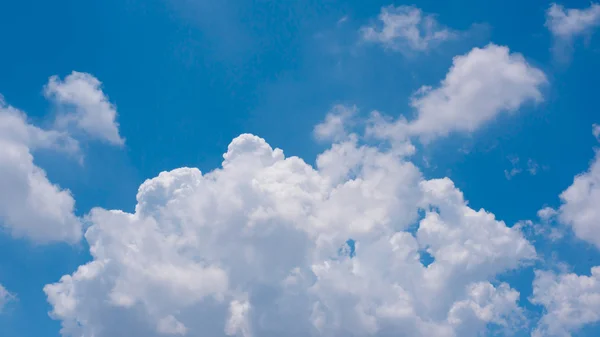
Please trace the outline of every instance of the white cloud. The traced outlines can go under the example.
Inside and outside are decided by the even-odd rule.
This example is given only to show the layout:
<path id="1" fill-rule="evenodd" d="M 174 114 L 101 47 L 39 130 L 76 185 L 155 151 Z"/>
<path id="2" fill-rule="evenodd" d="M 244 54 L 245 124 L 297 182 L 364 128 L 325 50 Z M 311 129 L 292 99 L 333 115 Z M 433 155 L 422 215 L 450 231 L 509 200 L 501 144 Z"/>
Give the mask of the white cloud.
<path id="1" fill-rule="evenodd" d="M 433 89 L 426 87 L 422 88 L 414 97 L 411 104 L 417 111 L 417 118 L 410 122 L 410 129 L 412 133 L 421 136 L 426 140 L 438 136 L 444 136 L 451 132 L 471 132 L 493 119 L 503 112 L 514 113 L 526 102 L 540 102 L 543 98 L 539 88 L 547 82 L 545 74 L 540 70 L 528 64 L 521 54 L 511 53 L 507 47 L 491 44 L 483 48 L 475 48 L 466 55 L 458 56 L 454 58 L 452 67 L 438 88 Z"/>
<path id="2" fill-rule="evenodd" d="M 194 168 L 180 168 L 160 175 L 141 184 L 134 213 L 96 208 L 87 216 L 91 226 L 85 234 L 94 260 L 44 288 L 52 308 L 51 316 L 62 321 L 64 336 L 156 336 L 164 334 L 257 336 L 360 335 L 383 336 L 476 336 L 490 325 L 509 326 L 521 317 L 517 292 L 505 284 L 491 284 L 495 276 L 536 258 L 534 247 L 516 230 L 508 227 L 489 212 L 469 208 L 463 195 L 448 178 L 425 180 L 417 168 L 396 152 L 358 144 L 355 136 L 336 144 L 318 157 L 316 169 L 296 157 L 285 157 L 280 149 L 272 149 L 263 139 L 247 134 L 234 139 L 229 146 L 221 168 L 204 174 Z M 425 267 L 419 259 L 426 250 L 435 260 Z M 345 241 L 355 239 L 355 255 L 351 258 Z M 406 230 L 418 222 L 419 228 L 414 235 Z M 419 210 L 426 215 L 419 220 Z"/>
<path id="3" fill-rule="evenodd" d="M 546 12 L 546 25 L 553 35 L 559 39 L 568 41 L 579 35 L 581 35 L 589 31 L 600 24 L 600 5 L 592 2 L 589 7 L 585 9 L 566 9 L 561 5 L 553 3 Z"/>
<path id="4" fill-rule="evenodd" d="M 114 145 L 123 145 L 124 141 L 119 134 L 119 126 L 116 120 L 117 114 L 115 105 L 110 102 L 108 98 L 103 92 L 101 86 L 101 82 L 91 74 L 76 72 L 74 71 L 63 80 L 55 76 L 50 77 L 49 81 L 45 88 L 45 95 L 49 98 L 54 100 L 59 109 L 59 114 L 57 117 L 57 126 L 64 128 L 70 126 L 75 127 L 85 132 L 91 137 L 102 140 Z"/>
<path id="5" fill-rule="evenodd" d="M 14 300 L 15 296 L 6 290 L 6 289 L 1 283 L 0 285 L 0 314 L 1 314 L 5 306 L 5 305 Z"/>
<path id="6" fill-rule="evenodd" d="M 559 274 L 543 271 L 537 271 L 533 286 L 532 303 L 544 306 L 545 312 L 532 336 L 537 337 L 547 336 L 552 337 L 571 337 L 573 333 L 588 324 L 600 322 L 600 267 L 593 267 L 590 276 L 571 274 Z"/>
<path id="7" fill-rule="evenodd" d="M 10 106 L 6 105 L 0 96 L 0 185 L 2 189 L 0 196 L 0 226 L 4 227 L 13 235 L 17 237 L 25 237 L 40 243 L 56 241 L 76 242 L 80 239 L 82 232 L 80 221 L 73 213 L 75 203 L 69 191 L 62 189 L 48 180 L 44 171 L 33 163 L 32 150 L 51 149 L 67 152 L 71 154 L 78 154 L 79 147 L 77 142 L 66 134 L 61 132 L 43 130 L 28 123 L 25 114 Z"/>
<path id="8" fill-rule="evenodd" d="M 600 125 L 597 124 L 593 124 L 592 131 L 593 134 L 595 138 L 599 141 L 600 141 Z"/>
<path id="9" fill-rule="evenodd" d="M 382 8 L 378 18 L 381 23 L 360 28 L 363 40 L 370 42 L 380 43 L 386 48 L 404 52 L 413 51 L 425 51 L 433 47 L 442 42 L 454 37 L 455 33 L 439 24 L 433 15 L 424 14 L 421 9 L 411 6 L 401 6 L 395 7 L 392 5 Z"/>
<path id="10" fill-rule="evenodd" d="M 600 248 L 600 216 L 600 210 L 597 205 L 600 205 L 600 151 L 596 150 L 595 158 L 587 171 L 576 176 L 572 184 L 564 191 L 560 195 L 562 204 L 558 210 L 558 220 L 562 223 L 571 226 L 575 235 L 579 238 L 595 245 Z"/>
<path id="11" fill-rule="evenodd" d="M 314 134 L 317 139 L 321 140 L 340 141 L 348 137 L 349 131 L 347 128 L 351 118 L 356 114 L 357 110 L 356 106 L 351 107 L 342 105 L 335 105 L 332 109 L 326 116 L 324 121 L 314 127 Z"/>

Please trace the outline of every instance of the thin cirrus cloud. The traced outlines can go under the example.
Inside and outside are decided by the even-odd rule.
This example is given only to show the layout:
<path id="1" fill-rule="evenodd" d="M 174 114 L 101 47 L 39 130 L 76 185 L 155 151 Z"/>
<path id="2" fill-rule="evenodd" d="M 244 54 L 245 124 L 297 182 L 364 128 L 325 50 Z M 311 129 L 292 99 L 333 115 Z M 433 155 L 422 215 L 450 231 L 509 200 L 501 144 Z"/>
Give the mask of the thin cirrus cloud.
<path id="1" fill-rule="evenodd" d="M 438 23 L 434 15 L 423 13 L 422 9 L 412 6 L 396 6 L 391 5 L 382 8 L 378 18 L 378 22 L 371 25 L 365 26 L 360 29 L 362 39 L 367 42 L 377 43 L 392 50 L 405 52 L 414 51 L 422 52 L 430 49 L 445 41 L 454 38 L 456 33 Z"/>
<path id="2" fill-rule="evenodd" d="M 79 159 L 83 158 L 78 142 L 68 128 L 43 129 L 32 124 L 25 113 L 7 104 L 0 95 L 0 185 L 2 189 L 0 196 L 0 226 L 16 237 L 26 238 L 37 243 L 63 242 L 76 243 L 82 238 L 82 222 L 75 214 L 75 201 L 70 191 L 51 182 L 43 169 L 34 163 L 34 154 L 39 151 L 52 151 Z M 122 145 L 122 140 L 118 135 L 117 125 L 114 121 L 116 110 L 99 88 L 100 82 L 90 74 L 73 72 L 63 82 L 53 75 L 46 87 L 46 94 L 60 105 L 68 105 L 74 110 L 57 115 L 57 125 L 66 120 L 73 121 L 87 132 L 115 144 Z"/>
<path id="3" fill-rule="evenodd" d="M 116 107 L 103 92 L 101 87 L 102 83 L 91 74 L 74 71 L 62 80 L 57 76 L 51 76 L 44 90 L 45 96 L 57 103 L 58 113 L 56 122 L 58 127 L 63 128 L 73 127 L 82 131 L 91 137 L 118 146 L 124 145 L 125 140 L 119 135 L 119 126 L 117 122 L 117 112 Z"/>

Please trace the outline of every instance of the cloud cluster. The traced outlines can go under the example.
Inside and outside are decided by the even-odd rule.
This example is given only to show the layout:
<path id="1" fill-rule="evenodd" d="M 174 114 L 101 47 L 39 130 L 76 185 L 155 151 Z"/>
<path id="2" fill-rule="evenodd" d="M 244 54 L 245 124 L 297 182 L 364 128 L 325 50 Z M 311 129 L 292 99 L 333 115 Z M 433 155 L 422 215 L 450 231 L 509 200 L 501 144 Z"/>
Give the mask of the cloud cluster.
<path id="1" fill-rule="evenodd" d="M 410 336 L 475 336 L 489 326 L 508 327 L 522 320 L 517 291 L 506 284 L 491 282 L 495 276 L 535 259 L 535 250 L 519 231 L 509 228 L 487 211 L 470 209 L 462 194 L 448 178 L 425 180 L 414 165 L 394 152 L 358 144 L 354 136 L 335 144 L 318 157 L 316 169 L 296 157 L 285 157 L 281 150 L 272 148 L 262 139 L 246 133 L 231 141 L 220 168 L 204 174 L 191 167 L 164 172 L 140 185 L 135 213 L 96 208 L 87 216 L 91 226 L 85 234 L 94 260 L 45 288 L 54 318 L 62 321 L 64 336 L 195 335 L 278 336 L 341 335 Z M 434 262 L 426 265 L 421 261 L 424 255 L 432 256 Z"/>
<path id="2" fill-rule="evenodd" d="M 38 243 L 61 241 L 72 243 L 78 242 L 82 235 L 82 227 L 80 219 L 74 214 L 75 202 L 69 190 L 64 189 L 48 180 L 45 171 L 34 163 L 34 151 L 55 151 L 81 158 L 79 143 L 68 131 L 61 128 L 46 130 L 33 125 L 28 119 L 25 113 L 5 103 L 4 99 L 0 96 L 0 185 L 2 189 L 0 196 L 0 225 L 9 231 L 14 237 L 25 237 Z M 78 126 L 87 131 L 92 124 L 100 127 L 107 122 L 106 115 L 110 114 L 112 126 L 117 127 L 114 123 L 115 111 L 107 112 L 105 108 L 111 105 L 105 101 L 105 97 L 98 87 L 99 83 L 92 75 L 74 72 L 62 83 L 55 77 L 51 77 L 45 90 L 61 104 L 67 104 L 75 111 L 57 115 L 57 125 L 66 119 L 79 121 Z M 109 141 L 115 141 L 108 135 L 93 134 L 97 136 L 107 136 Z"/>
<path id="3" fill-rule="evenodd" d="M 364 41 L 382 44 L 386 48 L 402 52 L 417 51 L 425 51 L 437 45 L 442 42 L 454 37 L 455 33 L 439 24 L 433 15 L 425 14 L 419 8 L 412 6 L 396 6 L 391 5 L 382 8 L 378 18 L 380 23 L 367 26 L 361 28 L 361 34 Z"/>

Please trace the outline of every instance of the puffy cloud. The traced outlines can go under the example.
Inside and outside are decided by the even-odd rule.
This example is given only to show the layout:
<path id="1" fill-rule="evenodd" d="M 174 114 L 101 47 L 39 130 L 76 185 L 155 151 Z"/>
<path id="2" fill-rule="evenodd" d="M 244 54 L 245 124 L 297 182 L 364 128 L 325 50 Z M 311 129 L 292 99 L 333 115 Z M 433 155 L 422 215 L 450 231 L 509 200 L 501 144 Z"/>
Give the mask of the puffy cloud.
<path id="1" fill-rule="evenodd" d="M 465 55 L 455 57 L 451 68 L 438 88 L 423 87 L 415 95 L 411 103 L 418 113 L 416 119 L 410 122 L 410 131 L 426 139 L 438 136 L 444 136 L 453 131 L 462 132 L 471 132 L 504 112 L 514 113 L 526 102 L 540 102 L 543 98 L 539 88 L 547 82 L 545 74 L 540 70 L 528 64 L 521 54 L 513 53 L 506 47 L 490 44 L 484 48 L 475 48 Z"/>
<path id="2" fill-rule="evenodd" d="M 599 141 L 600 141 L 600 125 L 597 124 L 593 124 L 592 131 L 593 134 L 595 138 Z"/>
<path id="3" fill-rule="evenodd" d="M 569 337 L 585 325 L 600 321 L 600 267 L 593 267 L 590 276 L 572 274 L 572 273 L 557 274 L 545 271 L 536 271 L 531 301 L 536 304 L 541 305 L 545 308 L 545 312 L 532 336 L 537 337 L 545 336 L 560 337 Z"/>
<path id="4" fill-rule="evenodd" d="M 433 15 L 425 14 L 419 8 L 412 6 L 401 6 L 395 7 L 391 5 L 381 9 L 378 19 L 381 23 L 360 28 L 363 40 L 381 44 L 386 48 L 403 52 L 414 51 L 425 51 L 433 47 L 442 42 L 454 37 L 455 33 L 439 24 Z"/>
<path id="5" fill-rule="evenodd" d="M 590 7 L 583 9 L 566 9 L 561 5 L 553 3 L 546 12 L 546 25 L 553 35 L 558 38 L 564 40 L 570 40 L 577 36 L 585 33 L 596 26 L 600 25 L 600 5 L 595 3 L 590 4 Z"/>
<path id="6" fill-rule="evenodd" d="M 600 216 L 600 209 L 596 206 L 600 204 L 600 151 L 596 150 L 595 158 L 587 171 L 576 176 L 572 184 L 564 191 L 560 195 L 561 205 L 558 211 L 558 220 L 562 223 L 571 226 L 575 235 L 579 238 L 595 245 L 600 248 Z"/>
<path id="7" fill-rule="evenodd" d="M 102 140 L 114 145 L 123 145 L 124 141 L 119 134 L 119 126 L 116 120 L 117 116 L 116 107 L 109 100 L 102 90 L 100 81 L 91 74 L 74 71 L 63 80 L 56 76 L 50 77 L 49 81 L 45 87 L 45 95 L 49 98 L 54 100 L 59 109 L 59 114 L 57 118 L 57 126 L 64 128 L 68 126 L 73 126 L 81 130 L 86 133 L 91 137 Z"/>
<path id="8" fill-rule="evenodd" d="M 6 290 L 6 289 L 1 283 L 0 286 L 0 312 L 1 314 L 6 304 L 13 300 L 14 300 L 15 296 Z"/>
<path id="9" fill-rule="evenodd" d="M 418 137 L 425 143 L 453 132 L 473 132 L 503 113 L 515 113 L 527 102 L 539 102 L 543 100 L 541 89 L 548 80 L 543 72 L 527 63 L 521 54 L 513 53 L 506 47 L 490 44 L 483 48 L 474 48 L 467 54 L 455 57 L 452 66 L 438 87 L 423 86 L 415 92 L 410 103 L 417 115 L 410 121 L 403 115 L 393 122 L 376 112 L 372 116 L 366 135 L 381 139 L 386 139 L 394 143 L 405 147 L 405 152 L 410 152 L 410 144 L 407 140 L 412 136 Z M 537 170 L 534 162 L 528 164 L 531 173 Z M 508 176 L 520 173 L 520 168 L 513 172 L 507 170 Z"/>
<path id="10" fill-rule="evenodd" d="M 418 169 L 398 152 L 360 144 L 354 136 L 333 145 L 318 157 L 315 169 L 297 157 L 285 157 L 281 150 L 271 148 L 263 139 L 245 133 L 230 143 L 221 168 L 203 174 L 196 168 L 179 168 L 148 180 L 140 186 L 134 213 L 96 208 L 86 217 L 91 225 L 85 234 L 93 260 L 44 288 L 52 308 L 51 315 L 62 322 L 64 336 L 157 336 L 161 335 L 300 336 L 314 335 L 335 336 L 476 336 L 490 325 L 508 326 L 521 318 L 517 292 L 505 284 L 491 283 L 496 276 L 536 258 L 535 250 L 518 230 L 509 228 L 488 211 L 471 209 L 461 193 L 448 178 L 425 180 Z M 426 253 L 434 259 L 427 266 L 420 261 Z"/>
<path id="11" fill-rule="evenodd" d="M 11 234 L 17 237 L 25 237 L 40 243 L 55 241 L 77 242 L 82 234 L 81 224 L 79 220 L 73 213 L 75 203 L 69 191 L 62 189 L 49 181 L 44 171 L 34 164 L 32 151 L 42 149 L 52 149 L 77 155 L 79 147 L 77 142 L 66 134 L 61 132 L 50 130 L 44 130 L 29 124 L 24 113 L 6 104 L 0 96 L 0 185 L 2 189 L 0 196 L 0 225 L 9 230 Z"/>

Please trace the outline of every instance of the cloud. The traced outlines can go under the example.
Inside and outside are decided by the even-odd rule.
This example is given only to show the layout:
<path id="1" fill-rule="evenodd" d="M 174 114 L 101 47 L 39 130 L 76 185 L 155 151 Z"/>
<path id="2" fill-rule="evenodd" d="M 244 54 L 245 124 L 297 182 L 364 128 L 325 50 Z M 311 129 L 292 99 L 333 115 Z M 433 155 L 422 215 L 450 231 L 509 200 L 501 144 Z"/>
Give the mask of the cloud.
<path id="1" fill-rule="evenodd" d="M 86 133 L 91 137 L 105 141 L 111 144 L 121 146 L 124 144 L 124 140 L 119 134 L 119 126 L 116 120 L 117 114 L 115 105 L 110 102 L 108 98 L 103 92 L 101 86 L 101 82 L 91 74 L 74 71 L 63 80 L 56 76 L 50 77 L 49 81 L 45 87 L 44 94 L 50 99 L 54 100 L 59 109 L 59 114 L 57 117 L 57 126 L 64 128 L 71 126 L 81 130 Z"/>
<path id="2" fill-rule="evenodd" d="M 6 289 L 1 283 L 0 285 L 0 314 L 1 314 L 6 304 L 7 304 L 15 299 L 15 296 L 6 290 Z"/>
<path id="3" fill-rule="evenodd" d="M 585 9 L 566 9 L 561 5 L 553 3 L 547 11 L 546 14 L 546 25 L 554 36 L 562 40 L 571 40 L 575 37 L 590 31 L 593 28 L 600 25 L 600 5 L 592 2 L 589 7 Z"/>
<path id="4" fill-rule="evenodd" d="M 412 120 L 408 120 L 403 116 L 392 122 L 376 114 L 367 133 L 378 138 L 394 140 L 405 139 L 410 136 L 416 136 L 426 143 L 438 137 L 446 136 L 454 132 L 473 132 L 503 113 L 515 114 L 527 102 L 537 103 L 543 100 L 541 89 L 548 81 L 543 72 L 527 63 L 522 54 L 512 53 L 505 47 L 490 44 L 483 48 L 474 48 L 467 54 L 455 57 L 452 66 L 444 79 L 436 89 L 426 85 L 416 91 L 411 100 L 411 105 L 417 114 Z"/>
<path id="5" fill-rule="evenodd" d="M 555 57 L 560 60 L 565 61 L 569 59 L 573 41 L 576 38 L 591 33 L 594 28 L 600 25 L 600 5 L 592 2 L 589 7 L 585 9 L 566 9 L 561 5 L 553 3 L 546 12 L 546 26 L 550 31 L 555 39 L 555 43 L 553 47 Z"/>
<path id="6" fill-rule="evenodd" d="M 599 141 L 600 141 L 600 125 L 596 124 L 593 124 L 592 128 L 592 132 L 595 138 Z"/>
<path id="7" fill-rule="evenodd" d="M 519 163 L 520 159 L 517 157 L 512 157 L 512 156 L 508 158 L 510 162 L 512 167 L 509 169 L 504 169 L 504 173 L 507 180 L 511 180 L 515 176 L 523 172 L 523 168 L 519 167 Z M 531 158 L 527 160 L 527 165 L 526 172 L 533 176 L 537 174 L 540 167 L 538 163 Z"/>
<path id="8" fill-rule="evenodd" d="M 331 141 L 338 141 L 342 140 L 348 136 L 349 132 L 347 129 L 348 125 L 351 121 L 351 118 L 356 115 L 357 111 L 356 105 L 351 107 L 342 105 L 335 105 L 332 109 L 326 116 L 325 120 L 314 127 L 314 134 L 317 139 Z"/>
<path id="9" fill-rule="evenodd" d="M 421 9 L 413 6 L 401 6 L 395 7 L 392 5 L 386 7 L 382 7 L 378 19 L 382 23 L 362 27 L 360 31 L 364 41 L 378 43 L 389 49 L 403 52 L 416 51 L 422 52 L 430 49 L 442 42 L 450 39 L 456 36 L 454 32 L 440 25 L 433 15 L 423 13 Z"/>
<path id="10" fill-rule="evenodd" d="M 600 205 L 600 150 L 595 150 L 595 157 L 587 171 L 576 176 L 572 184 L 564 191 L 560 195 L 561 205 L 558 211 L 558 220 L 562 223 L 570 226 L 577 237 L 593 244 L 600 249 L 600 221 L 600 210 L 597 205 Z"/>
<path id="11" fill-rule="evenodd" d="M 536 271 L 533 286 L 533 294 L 531 298 L 532 303 L 544 306 L 545 312 L 532 336 L 537 337 L 547 336 L 556 337 L 569 337 L 585 325 L 600 322 L 600 267 L 593 267 L 590 276 L 580 275 L 569 273 L 557 274 L 545 271 Z"/>
<path id="12" fill-rule="evenodd" d="M 44 170 L 34 164 L 32 151 L 37 150 L 49 149 L 77 155 L 79 150 L 78 142 L 65 133 L 51 130 L 44 130 L 29 124 L 24 113 L 6 104 L 0 96 L 0 185 L 2 189 L 0 196 L 0 225 L 8 230 L 15 237 L 26 237 L 36 242 L 41 243 L 57 241 L 78 242 L 82 234 L 81 224 L 78 218 L 73 214 L 75 202 L 70 192 L 50 182 L 45 174 Z"/>
<path id="13" fill-rule="evenodd" d="M 411 103 L 412 107 L 417 110 L 417 118 L 410 122 L 410 129 L 412 133 L 428 139 L 438 136 L 444 136 L 451 132 L 471 132 L 493 119 L 503 112 L 514 113 L 526 102 L 539 102 L 544 100 L 539 88 L 547 82 L 545 74 L 540 70 L 528 64 L 521 54 L 513 53 L 506 47 L 490 44 L 484 48 L 475 48 L 465 55 L 454 57 L 453 65 L 439 87 L 435 88 L 423 87 L 416 94 Z"/>
<path id="14" fill-rule="evenodd" d="M 85 234 L 93 260 L 44 288 L 52 308 L 51 316 L 61 321 L 63 336 L 202 335 L 260 336 L 357 335 L 386 336 L 477 336 L 490 326 L 507 327 L 522 319 L 517 292 L 507 284 L 494 282 L 496 276 L 537 258 L 533 247 L 518 230 L 510 228 L 488 211 L 472 209 L 449 178 L 425 180 L 416 166 L 392 149 L 363 145 L 353 136 L 336 143 L 318 157 L 315 169 L 298 157 L 285 157 L 282 150 L 272 148 L 261 138 L 246 133 L 233 140 L 225 153 L 222 167 L 203 174 L 196 168 L 181 168 L 159 174 L 140 185 L 135 213 L 95 208 L 87 216 L 90 226 Z M 434 260 L 426 266 L 420 261 L 425 253 Z M 354 248 L 345 249 L 350 238 Z"/>

